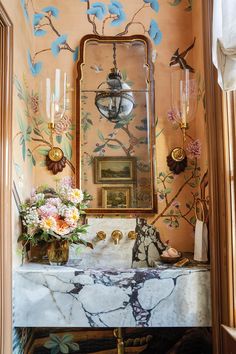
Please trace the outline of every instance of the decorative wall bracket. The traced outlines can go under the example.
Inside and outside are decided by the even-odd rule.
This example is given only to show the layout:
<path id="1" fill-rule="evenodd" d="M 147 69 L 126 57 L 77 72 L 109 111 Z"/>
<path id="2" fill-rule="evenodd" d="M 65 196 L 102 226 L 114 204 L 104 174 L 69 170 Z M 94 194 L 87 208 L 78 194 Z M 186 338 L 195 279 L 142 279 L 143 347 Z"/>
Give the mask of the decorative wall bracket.
<path id="1" fill-rule="evenodd" d="M 65 168 L 67 159 L 66 158 L 64 155 L 63 151 L 58 147 L 55 147 L 53 143 L 53 139 L 54 131 L 55 128 L 54 123 L 50 123 L 49 122 L 48 127 L 50 130 L 51 149 L 49 151 L 47 156 L 46 157 L 46 165 L 49 171 L 50 169 L 54 175 L 55 175 L 60 172 Z"/>

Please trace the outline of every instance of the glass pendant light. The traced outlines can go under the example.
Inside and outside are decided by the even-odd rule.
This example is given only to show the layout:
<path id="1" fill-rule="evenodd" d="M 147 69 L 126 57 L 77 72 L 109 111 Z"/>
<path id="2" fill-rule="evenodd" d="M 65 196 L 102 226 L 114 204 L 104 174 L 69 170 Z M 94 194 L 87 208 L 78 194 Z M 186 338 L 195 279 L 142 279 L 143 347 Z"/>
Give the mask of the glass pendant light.
<path id="1" fill-rule="evenodd" d="M 133 109 L 135 104 L 133 94 L 129 85 L 122 80 L 122 75 L 117 67 L 116 56 L 116 45 L 117 44 L 113 43 L 113 62 L 114 66 L 111 70 L 107 77 L 106 81 L 101 83 L 98 87 L 95 98 L 95 104 L 101 115 L 108 119 L 111 122 L 115 123 L 121 120 L 125 120 L 131 113 Z"/>

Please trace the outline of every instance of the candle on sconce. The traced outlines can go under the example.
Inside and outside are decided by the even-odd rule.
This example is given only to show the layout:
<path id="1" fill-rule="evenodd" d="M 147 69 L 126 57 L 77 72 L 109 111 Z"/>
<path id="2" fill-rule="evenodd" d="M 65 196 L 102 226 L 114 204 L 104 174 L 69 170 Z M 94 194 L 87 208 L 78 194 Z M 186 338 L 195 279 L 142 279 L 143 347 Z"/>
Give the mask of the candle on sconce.
<path id="1" fill-rule="evenodd" d="M 183 80 L 180 80 L 180 95 L 181 111 L 182 121 L 183 125 L 186 125 L 187 121 L 186 118 L 187 120 L 186 113 L 186 95 L 184 91 L 183 82 Z"/>
<path id="2" fill-rule="evenodd" d="M 56 95 L 52 94 L 51 110 L 51 124 L 54 125 L 55 110 L 55 96 Z"/>
<path id="3" fill-rule="evenodd" d="M 46 78 L 46 114 L 48 119 L 50 120 L 51 114 L 51 105 L 50 107 L 51 99 L 51 88 L 50 79 L 48 78 Z"/>
<path id="4" fill-rule="evenodd" d="M 66 98 L 67 84 L 67 75 L 68 74 L 64 73 L 64 100 L 63 107 L 63 111 L 66 111 Z"/>
<path id="5" fill-rule="evenodd" d="M 55 97 L 56 109 L 57 113 L 59 111 L 59 107 L 60 93 L 60 79 L 61 73 L 60 69 L 56 69 L 55 74 Z"/>

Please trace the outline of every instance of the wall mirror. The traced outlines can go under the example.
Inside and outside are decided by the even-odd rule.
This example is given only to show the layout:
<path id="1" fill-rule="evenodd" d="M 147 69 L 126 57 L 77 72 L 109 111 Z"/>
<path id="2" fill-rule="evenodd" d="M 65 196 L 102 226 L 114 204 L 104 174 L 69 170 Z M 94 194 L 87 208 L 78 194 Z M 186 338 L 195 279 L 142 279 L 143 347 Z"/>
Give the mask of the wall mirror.
<path id="1" fill-rule="evenodd" d="M 150 60 L 148 40 L 143 36 L 121 37 L 102 37 L 90 35 L 82 38 L 80 57 L 77 68 L 76 111 L 77 116 L 76 161 L 76 185 L 91 194 L 93 198 L 88 213 L 151 213 L 156 211 L 156 199 L 154 191 L 155 169 L 154 143 L 155 139 L 154 114 L 154 97 L 153 68 Z"/>

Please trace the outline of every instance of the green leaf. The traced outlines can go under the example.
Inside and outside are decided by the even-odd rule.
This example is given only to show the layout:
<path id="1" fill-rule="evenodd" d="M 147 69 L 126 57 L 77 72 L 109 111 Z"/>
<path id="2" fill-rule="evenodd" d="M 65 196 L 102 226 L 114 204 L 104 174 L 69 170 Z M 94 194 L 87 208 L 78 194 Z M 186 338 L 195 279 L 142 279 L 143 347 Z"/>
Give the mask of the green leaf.
<path id="1" fill-rule="evenodd" d="M 98 136 L 101 141 L 104 142 L 105 142 L 105 139 L 101 131 L 100 130 L 96 131 L 98 132 Z"/>
<path id="2" fill-rule="evenodd" d="M 72 341 L 74 337 L 73 336 L 72 334 L 65 334 L 62 338 L 62 342 L 64 343 L 68 343 Z"/>
<path id="3" fill-rule="evenodd" d="M 20 130 L 22 133 L 22 134 L 26 135 L 25 134 L 27 130 L 27 126 L 25 121 L 23 121 L 19 113 L 17 113 L 17 117 L 18 123 Z"/>
<path id="4" fill-rule="evenodd" d="M 71 160 L 72 156 L 72 148 L 71 143 L 68 142 L 68 140 L 64 139 L 62 141 L 62 149 L 66 158 L 69 160 Z"/>
<path id="5" fill-rule="evenodd" d="M 22 155 L 24 162 L 26 158 L 26 144 L 24 138 L 22 141 Z"/>
<path id="6" fill-rule="evenodd" d="M 39 154 L 43 156 L 47 156 L 50 149 L 49 147 L 44 147 L 46 148 L 38 148 L 37 150 Z"/>
<path id="7" fill-rule="evenodd" d="M 51 353 L 49 354 L 58 354 L 60 351 L 61 350 L 57 347 L 51 349 Z"/>
<path id="8" fill-rule="evenodd" d="M 51 349 L 58 346 L 58 343 L 52 340 L 48 340 L 44 345 L 45 348 L 50 349 Z"/>
<path id="9" fill-rule="evenodd" d="M 106 145 L 107 144 L 102 144 L 104 145 L 101 145 L 97 147 L 92 151 L 94 152 L 100 152 Z"/>
<path id="10" fill-rule="evenodd" d="M 160 172 L 159 175 L 159 177 L 165 177 L 167 175 L 163 172 Z"/>
<path id="11" fill-rule="evenodd" d="M 156 138 L 158 138 L 163 132 L 165 128 L 162 128 L 161 131 L 156 133 Z"/>
<path id="12" fill-rule="evenodd" d="M 168 3 L 172 6 L 176 6 L 179 5 L 182 1 L 183 0 L 173 0 L 172 4 L 171 2 Z"/>
<path id="13" fill-rule="evenodd" d="M 59 344 L 60 344 L 61 340 L 61 339 L 58 335 L 51 333 L 50 336 L 51 339 Z"/>
<path id="14" fill-rule="evenodd" d="M 172 219 L 166 218 L 163 220 L 163 223 L 168 224 L 170 224 L 171 220 Z"/>
<path id="15" fill-rule="evenodd" d="M 168 194 L 170 194 L 172 190 L 171 188 L 167 188 L 163 190 L 163 193 Z"/>
<path id="16" fill-rule="evenodd" d="M 78 350 L 79 352 L 80 348 L 80 347 L 78 343 L 68 343 L 68 347 L 69 346 L 71 350 L 76 351 Z"/>
<path id="17" fill-rule="evenodd" d="M 194 216 L 193 215 L 190 219 L 191 224 L 195 225 L 196 223 L 196 217 Z"/>
<path id="18" fill-rule="evenodd" d="M 60 350 L 63 354 L 68 354 L 69 352 L 69 347 L 65 344 L 61 343 L 59 346 Z"/>
<path id="19" fill-rule="evenodd" d="M 69 140 L 73 140 L 73 135 L 70 133 L 68 132 L 67 131 L 66 136 Z"/>
<path id="20" fill-rule="evenodd" d="M 60 144 L 61 144 L 62 140 L 62 135 L 57 135 L 56 138 L 57 143 Z"/>
<path id="21" fill-rule="evenodd" d="M 112 149 L 116 149 L 117 150 L 121 148 L 121 146 L 120 145 L 108 144 L 107 145 L 108 147 Z"/>

